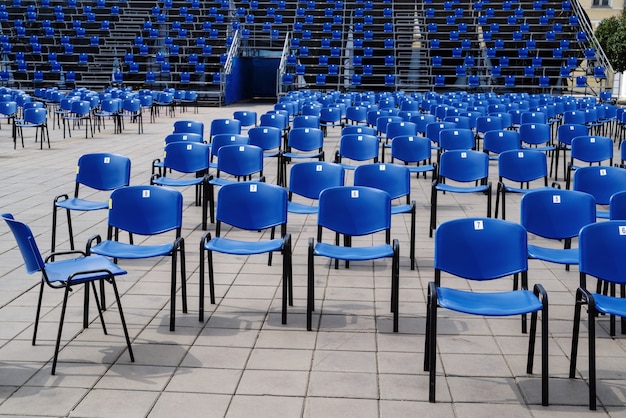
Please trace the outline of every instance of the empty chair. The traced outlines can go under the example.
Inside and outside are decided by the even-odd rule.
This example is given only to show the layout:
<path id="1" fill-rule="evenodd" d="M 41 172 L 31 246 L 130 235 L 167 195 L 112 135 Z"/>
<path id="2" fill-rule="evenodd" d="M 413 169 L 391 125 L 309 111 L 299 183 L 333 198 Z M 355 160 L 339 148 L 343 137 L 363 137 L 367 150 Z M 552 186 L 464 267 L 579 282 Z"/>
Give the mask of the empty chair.
<path id="1" fill-rule="evenodd" d="M 184 239 L 181 234 L 182 224 L 183 198 L 181 193 L 173 189 L 157 186 L 140 185 L 124 187 L 116 189 L 111 193 L 109 205 L 107 235 L 104 241 L 99 234 L 93 237 L 87 243 L 87 254 L 96 254 L 117 260 L 122 259 L 144 259 L 158 257 L 171 257 L 170 296 L 170 331 L 175 331 L 176 293 L 178 289 L 176 277 L 180 260 L 180 269 L 182 308 L 183 312 L 187 313 Z M 123 242 L 118 240 L 120 230 L 133 235 L 156 238 L 148 244 L 144 243 Z"/>
<path id="2" fill-rule="evenodd" d="M 116 283 L 115 276 L 125 275 L 126 271 L 120 268 L 110 261 L 103 257 L 95 255 L 87 255 L 82 251 L 73 251 L 74 258 L 65 258 L 60 261 L 44 261 L 36 243 L 35 236 L 27 225 L 14 219 L 13 215 L 7 213 L 0 215 L 0 217 L 7 223 L 13 234 L 24 261 L 24 265 L 28 274 L 41 272 L 41 281 L 35 321 L 33 329 L 32 345 L 35 345 L 41 312 L 43 292 L 46 285 L 54 289 L 62 289 L 64 293 L 59 324 L 50 374 L 55 375 L 69 293 L 73 288 L 81 284 L 85 285 L 83 328 L 88 328 L 88 313 L 89 285 L 93 291 L 100 320 L 105 334 L 107 334 L 102 309 L 95 285 L 96 281 L 102 284 L 106 282 L 112 285 L 115 295 L 126 344 L 131 362 L 135 361 Z"/>
<path id="3" fill-rule="evenodd" d="M 292 166 L 290 172 L 290 179 L 288 189 L 288 212 L 296 214 L 316 214 L 318 210 L 317 202 L 320 194 L 323 190 L 332 187 L 344 186 L 345 170 L 341 165 L 329 162 L 319 161 L 305 161 Z"/>
<path id="4" fill-rule="evenodd" d="M 327 133 L 327 128 L 340 126 L 342 129 L 344 125 L 343 120 L 343 116 L 340 108 L 334 107 L 323 107 L 320 111 L 320 126 L 325 136 Z"/>
<path id="5" fill-rule="evenodd" d="M 436 388 L 437 312 L 439 307 L 462 313 L 490 317 L 505 317 L 521 315 L 525 326 L 524 316 L 531 313 L 531 325 L 526 366 L 527 373 L 531 375 L 533 368 L 538 311 L 542 314 L 541 345 L 542 370 L 541 377 L 541 401 L 544 406 L 549 405 L 548 364 L 548 300 L 546 290 L 539 284 L 535 284 L 532 291 L 528 290 L 528 264 L 526 251 L 527 241 L 526 231 L 518 224 L 503 220 L 480 218 L 465 218 L 445 222 L 439 228 L 435 237 L 434 264 L 435 270 L 434 281 L 428 284 L 428 289 L 424 370 L 429 372 L 429 402 L 436 402 Z M 521 289 L 506 291 L 479 292 L 472 289 L 474 285 L 467 281 L 489 281 L 513 276 L 514 286 L 521 275 Z M 442 282 L 451 282 L 465 279 L 463 286 L 443 287 Z M 524 325 L 522 331 L 526 331 Z"/>
<path id="6" fill-rule="evenodd" d="M 246 128 L 253 127 L 257 126 L 257 112 L 246 110 L 241 111 L 236 111 L 232 114 L 234 119 L 239 120 L 241 128 Z"/>
<path id="7" fill-rule="evenodd" d="M 220 190 L 216 213 L 216 228 L 214 237 L 211 232 L 204 235 L 200 242 L 199 303 L 199 320 L 204 321 L 204 287 L 205 275 L 204 264 L 206 258 L 208 267 L 210 302 L 215 303 L 213 253 L 229 254 L 237 256 L 281 252 L 283 257 L 282 280 L 282 323 L 287 324 L 287 305 L 293 305 L 292 286 L 291 245 L 291 236 L 287 231 L 287 191 L 281 187 L 265 183 L 231 183 L 223 186 Z M 221 236 L 222 224 L 246 231 L 255 231 L 270 230 L 270 235 L 269 239 L 258 240 L 240 239 L 229 229 L 228 236 Z M 279 237 L 275 238 L 275 228 L 279 228 Z"/>
<path id="8" fill-rule="evenodd" d="M 35 128 L 35 141 L 40 141 L 40 149 L 43 149 L 43 142 L 47 139 L 48 146 L 50 149 L 50 140 L 47 122 L 47 109 L 40 107 L 36 107 L 32 108 L 23 109 L 22 117 L 20 120 L 16 120 L 14 125 L 16 134 L 19 132 L 23 145 L 23 128 Z"/>
<path id="9" fill-rule="evenodd" d="M 220 134 L 241 134 L 241 123 L 238 119 L 222 118 L 212 119 L 210 126 L 210 142 L 212 141 L 214 136 Z"/>
<path id="10" fill-rule="evenodd" d="M 557 129 L 557 140 L 555 156 L 554 158 L 555 174 L 554 180 L 558 180 L 558 175 L 559 155 L 562 154 L 563 158 L 563 178 L 568 179 L 567 169 L 566 156 L 568 150 L 571 150 L 571 143 L 573 139 L 578 136 L 584 136 L 588 135 L 589 131 L 588 127 L 583 124 L 560 124 Z"/>
<path id="11" fill-rule="evenodd" d="M 315 292 L 316 282 L 314 257 L 323 257 L 335 260 L 335 268 L 338 268 L 339 260 L 346 261 L 346 268 L 349 262 L 357 262 L 387 258 L 391 258 L 391 311 L 393 315 L 393 331 L 398 332 L 399 304 L 399 258 L 400 246 L 397 239 L 391 240 L 391 198 L 387 192 L 370 187 L 343 186 L 325 189 L 320 193 L 316 240 L 312 237 L 308 240 L 307 275 L 307 330 L 313 330 L 313 312 L 315 308 Z M 352 237 L 371 236 L 374 243 L 370 245 L 352 246 Z M 333 244 L 323 241 L 323 230 L 330 231 L 336 237 L 343 235 L 344 246 L 336 238 Z M 325 275 L 330 279 L 334 279 L 333 275 Z M 385 237 L 376 239 L 381 235 Z"/>
<path id="12" fill-rule="evenodd" d="M 391 144 L 391 163 L 395 162 L 396 159 L 403 163 L 408 167 L 410 172 L 415 173 L 418 177 L 421 172 L 426 177 L 426 172 L 431 172 L 434 178 L 435 172 L 435 166 L 430 163 L 431 159 L 431 147 L 429 139 L 424 137 L 408 135 L 406 136 L 402 135 L 394 138 L 394 140 Z"/>
<path id="13" fill-rule="evenodd" d="M 615 336 L 615 315 L 624 318 L 626 314 L 623 297 L 616 297 L 613 290 L 610 295 L 591 292 L 587 283 L 587 275 L 609 284 L 614 289 L 616 284 L 623 288 L 626 275 L 624 270 L 623 253 L 626 236 L 623 231 L 623 221 L 607 221 L 588 225 L 580 231 L 579 238 L 580 262 L 579 266 L 580 276 L 579 287 L 576 292 L 574 316 L 573 321 L 573 334 L 570 359 L 569 379 L 576 378 L 576 370 L 582 305 L 587 305 L 588 317 L 588 368 L 589 390 L 589 409 L 595 410 L 597 404 L 596 393 L 597 389 L 596 376 L 596 322 L 606 315 L 610 317 L 610 335 Z"/>
<path id="14" fill-rule="evenodd" d="M 415 241 L 416 233 L 415 229 L 416 225 L 416 202 L 411 198 L 410 172 L 408 167 L 392 164 L 386 164 L 367 164 L 358 166 L 355 170 L 354 175 L 354 186 L 360 186 L 373 187 L 387 192 L 393 201 L 400 200 L 398 204 L 392 204 L 391 210 L 392 214 L 408 213 L 411 214 L 410 233 L 410 266 L 411 270 L 415 270 Z"/>
<path id="15" fill-rule="evenodd" d="M 325 157 L 323 148 L 324 140 L 323 130 L 316 128 L 295 128 L 289 131 L 288 137 L 287 148 L 281 155 L 280 162 L 281 172 L 279 177 L 280 183 L 278 184 L 284 185 L 288 184 L 286 169 L 287 164 L 293 160 L 310 159 L 316 159 L 323 162 Z"/>
<path id="16" fill-rule="evenodd" d="M 433 232 L 437 227 L 437 219 L 438 197 L 439 192 L 458 193 L 481 193 L 487 195 L 487 218 L 491 217 L 491 192 L 492 186 L 489 180 L 489 159 L 486 153 L 472 150 L 451 150 L 442 153 L 438 168 L 438 174 L 431 187 L 431 207 L 429 236 L 432 236 Z M 466 183 L 478 183 L 467 187 Z"/>
<path id="17" fill-rule="evenodd" d="M 108 209 L 108 193 L 98 201 L 94 195 L 87 199 L 79 196 L 79 190 L 86 188 L 92 192 L 96 191 L 109 192 L 120 187 L 128 186 L 130 182 L 131 162 L 129 158 L 121 155 L 108 153 L 92 153 L 82 155 L 77 161 L 74 191 L 72 198 L 69 194 L 62 194 L 55 197 L 53 201 L 51 253 L 56 251 L 57 209 L 66 209 L 70 248 L 74 251 L 74 237 L 71 219 L 71 211 L 78 211 L 83 212 Z"/>
<path id="18" fill-rule="evenodd" d="M 572 139 L 571 144 L 570 161 L 568 165 L 566 186 L 569 190 L 572 172 L 580 167 L 575 164 L 577 160 L 590 165 L 596 163 L 599 165 L 606 165 L 607 161 L 609 165 L 613 165 L 613 141 L 611 138 L 602 136 L 579 136 Z"/>
<path id="19" fill-rule="evenodd" d="M 491 160 L 498 160 L 500 154 L 505 151 L 518 149 L 522 146 L 518 132 L 514 130 L 492 130 L 484 133 L 483 142 L 483 151 L 488 154 Z"/>
<path id="20" fill-rule="evenodd" d="M 502 203 L 502 219 L 506 219 L 506 193 L 513 193 L 524 194 L 541 187 L 548 187 L 548 177 L 547 158 L 544 152 L 532 150 L 515 149 L 502 152 L 499 156 L 498 161 L 498 182 L 496 194 L 495 217 L 498 217 L 499 203 L 501 199 Z M 537 181 L 541 181 L 541 185 L 531 188 L 530 183 Z M 515 184 L 519 184 L 518 188 Z"/>

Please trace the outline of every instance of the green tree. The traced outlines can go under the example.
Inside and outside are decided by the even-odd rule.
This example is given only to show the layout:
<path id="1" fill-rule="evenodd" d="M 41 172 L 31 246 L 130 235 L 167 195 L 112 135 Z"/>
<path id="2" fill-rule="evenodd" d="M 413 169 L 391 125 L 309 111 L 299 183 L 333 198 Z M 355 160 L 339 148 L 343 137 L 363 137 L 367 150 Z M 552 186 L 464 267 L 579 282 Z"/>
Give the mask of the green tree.
<path id="1" fill-rule="evenodd" d="M 601 21 L 596 30 L 595 35 L 599 42 L 613 68 L 617 72 L 621 72 L 626 71 L 626 10 L 618 17 L 615 16 Z"/>

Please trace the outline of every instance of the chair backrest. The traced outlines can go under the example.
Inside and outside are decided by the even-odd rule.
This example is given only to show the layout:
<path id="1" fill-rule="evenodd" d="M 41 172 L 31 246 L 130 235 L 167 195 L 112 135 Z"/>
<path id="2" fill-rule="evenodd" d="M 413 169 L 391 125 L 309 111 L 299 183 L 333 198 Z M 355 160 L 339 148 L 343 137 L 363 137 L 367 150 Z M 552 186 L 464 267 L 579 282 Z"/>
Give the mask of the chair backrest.
<path id="1" fill-rule="evenodd" d="M 203 137 L 198 134 L 188 133 L 184 133 L 173 133 L 166 136 L 164 140 L 166 145 L 173 142 L 185 141 L 201 143 L 203 142 Z"/>
<path id="2" fill-rule="evenodd" d="M 453 122 L 435 122 L 429 123 L 426 127 L 425 136 L 429 138 L 433 144 L 439 144 L 439 132 L 444 129 L 452 129 L 456 128 L 456 124 Z"/>
<path id="3" fill-rule="evenodd" d="M 396 122 L 392 122 L 388 123 L 386 127 L 386 138 L 391 140 L 398 136 L 405 135 L 417 135 L 417 125 L 412 122 L 400 121 Z"/>
<path id="4" fill-rule="evenodd" d="M 420 114 L 411 117 L 409 121 L 415 123 L 418 133 L 426 134 L 426 128 L 428 124 L 436 122 L 436 116 L 429 114 Z"/>
<path id="5" fill-rule="evenodd" d="M 363 123 L 367 122 L 367 115 L 368 109 L 364 106 L 350 106 L 346 108 L 346 119 L 353 122 L 358 123 Z"/>
<path id="6" fill-rule="evenodd" d="M 338 153 L 341 158 L 347 158 L 356 161 L 361 161 L 374 160 L 374 163 L 378 161 L 380 146 L 380 142 L 376 136 L 355 134 L 341 135 Z"/>
<path id="7" fill-rule="evenodd" d="M 263 149 L 254 145 L 244 144 L 239 145 L 226 145 L 221 147 L 218 152 L 217 172 L 218 178 L 222 172 L 234 176 L 243 177 L 250 176 L 257 173 L 262 176 L 263 172 Z"/>
<path id="8" fill-rule="evenodd" d="M 260 121 L 259 126 L 271 126 L 276 127 L 282 130 L 287 129 L 289 121 L 287 116 L 283 114 L 277 113 L 266 113 L 260 116 Z"/>
<path id="9" fill-rule="evenodd" d="M 439 165 L 439 176 L 461 182 L 471 182 L 481 180 L 488 178 L 489 159 L 487 154 L 478 151 L 470 150 L 451 150 L 442 153 Z"/>
<path id="10" fill-rule="evenodd" d="M 315 128 L 320 128 L 320 121 L 318 116 L 310 115 L 298 115 L 293 118 L 292 123 L 292 128 L 300 128 L 304 127 Z"/>
<path id="11" fill-rule="evenodd" d="M 397 159 L 406 163 L 416 163 L 431 159 L 431 147 L 430 140 L 427 138 L 419 136 L 396 136 L 391 144 L 391 155 L 392 159 Z"/>
<path id="12" fill-rule="evenodd" d="M 76 100 L 72 102 L 71 107 L 71 113 L 75 115 L 81 116 L 85 116 L 89 114 L 91 110 L 89 101 L 83 100 Z"/>
<path id="13" fill-rule="evenodd" d="M 551 130 L 550 125 L 543 123 L 522 123 L 519 127 L 520 138 L 522 142 L 527 144 L 534 145 L 540 145 L 545 144 L 549 142 L 551 137 Z"/>
<path id="14" fill-rule="evenodd" d="M 128 157 L 116 154 L 106 153 L 92 153 L 82 155 L 78 160 L 76 171 L 76 194 L 78 191 L 78 185 L 81 184 L 97 190 L 113 190 L 117 188 L 129 185 L 130 181 L 131 165 L 131 161 Z"/>
<path id="15" fill-rule="evenodd" d="M 439 145 L 442 151 L 445 150 L 457 150 L 461 149 L 466 150 L 473 148 L 475 144 L 474 133 L 471 129 L 462 129 L 455 128 L 451 129 L 443 129 L 439 131 Z"/>
<path id="16" fill-rule="evenodd" d="M 344 186 L 325 189 L 320 193 L 319 200 L 318 227 L 325 228 L 338 233 L 350 236 L 359 236 L 371 234 L 382 231 L 389 231 L 391 226 L 391 199 L 388 193 L 378 189 L 359 186 Z"/>
<path id="17" fill-rule="evenodd" d="M 602 280 L 618 284 L 626 284 L 626 263 L 624 263 L 624 249 L 626 245 L 626 223 L 621 220 L 612 220 L 588 225 L 581 229 L 578 240 L 580 253 L 579 270 L 581 273 L 588 274 Z"/>
<path id="18" fill-rule="evenodd" d="M 571 144 L 571 159 L 592 163 L 596 162 L 600 163 L 603 161 L 609 160 L 609 164 L 612 164 L 613 154 L 613 141 L 611 138 L 603 136 L 586 136 L 578 136 L 573 138 Z"/>
<path id="19" fill-rule="evenodd" d="M 138 185 L 115 189 L 111 194 L 109 202 L 109 214 L 108 218 L 109 232 L 109 239 L 111 235 L 111 228 L 118 228 L 122 230 L 141 235 L 154 235 L 173 230 L 180 230 L 182 224 L 183 196 L 179 191 L 165 187 L 145 185 Z"/>
<path id="20" fill-rule="evenodd" d="M 278 128 L 270 126 L 259 126 L 248 129 L 247 133 L 249 140 L 249 144 L 258 146 L 264 150 L 273 150 L 281 147 L 282 143 L 282 131 Z"/>
<path id="21" fill-rule="evenodd" d="M 609 218 L 612 220 L 626 220 L 626 191 L 622 191 L 616 193 L 611 196 L 609 204 Z"/>
<path id="22" fill-rule="evenodd" d="M 522 197 L 520 205 L 520 223 L 531 233 L 549 239 L 565 239 L 577 236 L 582 227 L 596 221 L 596 202 L 593 196 L 587 193 L 570 190 L 554 189 L 550 188 L 531 191 Z"/>
<path id="23" fill-rule="evenodd" d="M 505 151 L 519 149 L 521 145 L 520 137 L 518 132 L 514 130 L 492 130 L 484 133 L 483 144 L 483 150 L 486 151 L 500 154 Z"/>
<path id="24" fill-rule="evenodd" d="M 345 170 L 341 165 L 329 162 L 319 161 L 308 161 L 296 164 L 293 164 L 290 171 L 289 191 L 289 200 L 291 200 L 293 194 L 299 195 L 310 199 L 317 200 L 322 190 L 332 187 L 343 186 L 345 178 Z"/>
<path id="25" fill-rule="evenodd" d="M 288 144 L 289 148 L 306 152 L 322 150 L 323 146 L 323 131 L 318 128 L 294 128 L 289 131 L 288 138 Z"/>
<path id="26" fill-rule="evenodd" d="M 221 118 L 219 119 L 215 119 L 211 121 L 210 130 L 210 137 L 212 138 L 218 134 L 241 134 L 241 124 L 239 120 L 226 118 Z"/>
<path id="27" fill-rule="evenodd" d="M 174 122 L 173 129 L 173 133 L 186 133 L 199 134 L 203 139 L 204 135 L 204 123 L 200 121 L 186 120 L 179 120 Z"/>
<path id="28" fill-rule="evenodd" d="M 527 235 L 526 230 L 519 224 L 504 220 L 489 218 L 463 218 L 445 222 L 439 225 L 435 233 L 434 246 L 434 265 L 436 272 L 443 271 L 469 280 L 488 280 L 500 278 L 528 270 Z"/>
<path id="29" fill-rule="evenodd" d="M 45 268 L 45 264 L 37 245 L 33 234 L 30 228 L 25 224 L 19 221 L 15 220 L 12 214 L 7 213 L 0 215 L 0 218 L 4 219 L 11 230 L 16 240 L 19 249 L 22 255 L 27 273 L 30 274 L 43 270 Z"/>
<path id="30" fill-rule="evenodd" d="M 360 186 L 373 187 L 384 191 L 388 193 L 392 200 L 403 197 L 407 197 L 407 204 L 410 199 L 410 172 L 408 167 L 392 164 L 383 164 L 367 164 L 358 166 L 355 170 L 354 177 L 354 186 Z"/>
<path id="31" fill-rule="evenodd" d="M 194 173 L 208 169 L 209 165 L 211 147 L 207 144 L 187 141 L 177 141 L 169 143 L 165 146 L 163 163 L 165 167 L 183 173 Z"/>
<path id="32" fill-rule="evenodd" d="M 612 195 L 618 192 L 626 190 L 626 169 L 608 166 L 592 166 L 579 168 L 574 172 L 573 189 L 588 193 L 594 196 L 597 204 L 602 205 L 608 205 Z"/>
<path id="33" fill-rule="evenodd" d="M 211 151 L 211 158 L 218 156 L 219 149 L 223 146 L 228 145 L 242 145 L 249 144 L 250 140 L 249 136 L 245 135 L 237 134 L 217 134 L 212 138 Z"/>
<path id="34" fill-rule="evenodd" d="M 502 152 L 499 156 L 498 163 L 498 174 L 501 179 L 506 179 L 515 182 L 528 182 L 543 178 L 544 180 L 544 186 L 547 186 L 547 181 L 548 171 L 546 154 L 540 151 L 527 149 L 517 149 Z"/>
<path id="35" fill-rule="evenodd" d="M 342 130 L 340 135 L 353 134 L 372 135 L 376 135 L 377 133 L 375 128 L 373 127 L 361 125 L 346 125 Z"/>
<path id="36" fill-rule="evenodd" d="M 580 124 L 563 124 L 557 127 L 557 134 L 559 143 L 567 145 L 571 145 L 572 139 L 578 136 L 583 136 L 588 135 L 589 129 L 586 125 Z"/>
<path id="37" fill-rule="evenodd" d="M 248 110 L 243 111 L 235 111 L 233 114 L 233 118 L 240 121 L 241 127 L 256 126 L 257 124 L 257 112 Z"/>
<path id="38" fill-rule="evenodd" d="M 243 182 L 224 185 L 219 191 L 216 209 L 216 221 L 225 223 L 246 230 L 261 230 L 281 225 L 285 225 L 287 221 L 287 191 L 282 187 L 262 182 L 248 183 Z"/>

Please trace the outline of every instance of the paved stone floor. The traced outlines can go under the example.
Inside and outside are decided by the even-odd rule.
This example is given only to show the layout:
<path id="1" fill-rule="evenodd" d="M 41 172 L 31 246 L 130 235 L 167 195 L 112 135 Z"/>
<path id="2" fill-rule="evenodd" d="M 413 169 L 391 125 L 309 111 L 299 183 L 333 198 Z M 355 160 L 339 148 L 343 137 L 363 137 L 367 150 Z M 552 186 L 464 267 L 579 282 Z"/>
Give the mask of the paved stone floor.
<path id="1" fill-rule="evenodd" d="M 97 417 L 221 417 L 388 417 L 411 416 L 464 417 L 528 417 L 589 416 L 587 372 L 586 324 L 583 328 L 577 379 L 568 379 L 574 295 L 578 282 L 578 270 L 531 261 L 530 283 L 542 282 L 550 297 L 550 407 L 540 406 L 539 352 L 533 376 L 525 373 L 526 336 L 521 334 L 518 319 L 490 319 L 469 317 L 440 310 L 438 349 L 437 404 L 428 403 L 428 379 L 423 367 L 426 286 L 433 278 L 433 240 L 428 237 L 430 179 L 412 179 L 412 197 L 417 203 L 417 269 L 411 272 L 408 258 L 409 216 L 394 216 L 392 230 L 401 243 L 399 334 L 393 333 L 389 309 L 390 261 L 354 263 L 336 270 L 324 259 L 316 260 L 317 298 L 313 332 L 305 331 L 306 256 L 307 238 L 315 236 L 315 216 L 290 216 L 288 229 L 293 238 L 294 301 L 286 326 L 280 322 L 280 255 L 270 267 L 265 256 L 215 256 L 217 304 L 208 304 L 205 322 L 198 322 L 198 280 L 201 209 L 193 204 L 194 189 L 183 190 L 185 201 L 183 234 L 186 243 L 189 310 L 185 315 L 178 309 L 176 332 L 169 332 L 169 258 L 119 263 L 129 272 L 118 280 L 136 359 L 130 363 L 115 309 L 105 311 L 110 335 L 104 335 L 92 307 L 89 329 L 82 330 L 82 290 L 78 288 L 70 298 L 56 376 L 50 370 L 62 298 L 61 292 L 46 288 L 37 346 L 31 346 L 39 277 L 27 275 L 14 240 L 5 225 L 0 225 L 0 416 Z M 132 185 L 148 184 L 152 160 L 162 155 L 163 139 L 176 119 L 196 119 L 208 125 L 213 118 L 231 117 L 235 110 L 246 109 L 264 113 L 272 104 L 245 104 L 183 112 L 174 118 L 161 114 L 155 123 L 145 122 L 145 134 L 137 135 L 137 126 L 127 122 L 123 133 L 114 135 L 111 123 L 87 140 L 82 129 L 63 139 L 62 130 L 50 128 L 52 148 L 40 150 L 32 131 L 25 131 L 25 147 L 13 150 L 9 126 L 2 124 L 0 136 L 0 209 L 31 225 L 43 254 L 50 249 L 52 201 L 55 195 L 72 192 L 77 157 L 90 152 L 116 152 L 132 158 Z M 598 333 L 598 411 L 593 415 L 626 416 L 626 350 L 623 337 L 609 338 L 606 319 L 601 318 Z M 485 216 L 485 196 L 447 194 L 440 199 L 440 222 L 458 217 Z M 76 240 L 81 247 L 93 234 L 106 234 L 106 212 L 73 213 Z M 325 144 L 327 161 L 335 154 L 340 130 L 331 128 Z M 519 196 L 507 198 L 508 219 L 518 221 Z M 58 249 L 68 249 L 66 224 L 61 220 Z M 269 159 L 265 174 L 275 183 L 276 160 Z M 107 198 L 84 189 L 82 197 Z M 496 164 L 492 161 L 491 178 L 496 184 Z M 492 286 L 509 288 L 509 283 Z"/>

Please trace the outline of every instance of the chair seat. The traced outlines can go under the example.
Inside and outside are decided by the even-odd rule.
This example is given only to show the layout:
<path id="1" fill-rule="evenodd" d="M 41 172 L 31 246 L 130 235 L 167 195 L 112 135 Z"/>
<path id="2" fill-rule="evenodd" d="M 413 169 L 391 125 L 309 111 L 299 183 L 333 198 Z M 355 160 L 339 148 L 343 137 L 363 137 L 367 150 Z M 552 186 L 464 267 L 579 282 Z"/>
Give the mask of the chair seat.
<path id="1" fill-rule="evenodd" d="M 323 154 L 321 153 L 306 154 L 296 153 L 286 152 L 282 154 L 283 158 L 296 159 L 319 158 Z"/>
<path id="2" fill-rule="evenodd" d="M 516 193 L 525 194 L 530 192 L 548 188 L 548 189 L 552 189 L 550 187 L 530 188 L 525 188 L 512 187 L 505 185 L 504 190 L 509 193 Z"/>
<path id="3" fill-rule="evenodd" d="M 610 219 L 610 213 L 607 211 L 597 211 L 596 213 L 596 217 L 600 219 Z"/>
<path id="4" fill-rule="evenodd" d="M 46 273 L 50 282 L 55 283 L 66 282 L 71 275 L 79 271 L 91 272 L 100 271 L 108 271 L 117 276 L 126 274 L 127 272 L 119 267 L 108 259 L 98 255 L 92 255 L 90 256 L 52 262 L 46 264 Z M 86 275 L 78 275 L 72 278 L 72 282 L 77 284 L 87 281 L 103 279 L 109 277 L 107 273 L 99 274 L 90 273 Z"/>
<path id="5" fill-rule="evenodd" d="M 412 205 L 406 204 L 402 204 L 400 205 L 392 205 L 391 210 L 392 215 L 394 214 L 411 213 L 413 209 Z"/>
<path id="6" fill-rule="evenodd" d="M 259 242 L 249 242 L 229 239 L 221 237 L 215 237 L 206 243 L 204 246 L 205 250 L 229 254 L 238 255 L 261 254 L 281 250 L 285 241 L 282 238 Z"/>
<path id="7" fill-rule="evenodd" d="M 522 149 L 528 149 L 545 152 L 552 151 L 554 151 L 556 148 L 553 146 L 541 146 L 533 147 L 523 146 Z"/>
<path id="8" fill-rule="evenodd" d="M 426 172 L 433 171 L 435 170 L 434 166 L 430 164 L 425 164 L 427 165 L 413 166 L 408 166 L 410 173 L 422 173 Z"/>
<path id="9" fill-rule="evenodd" d="M 482 185 L 470 187 L 463 187 L 450 185 L 442 183 L 438 183 L 436 186 L 437 190 L 446 192 L 459 193 L 467 193 L 484 192 L 489 190 L 489 185 Z"/>
<path id="10" fill-rule="evenodd" d="M 437 289 L 438 303 L 440 307 L 463 313 L 488 316 L 511 316 L 534 312 L 541 310 L 543 306 L 539 298 L 530 291 L 526 290 L 521 290 L 505 292 L 482 293 L 466 291 L 451 288 L 439 287 Z"/>
<path id="11" fill-rule="evenodd" d="M 224 186 L 229 184 L 238 183 L 236 180 L 231 180 L 218 177 L 213 177 L 209 182 L 209 184 L 216 186 Z M 253 183 L 260 182 L 260 180 L 254 180 L 250 181 L 246 181 L 246 183 Z"/>
<path id="12" fill-rule="evenodd" d="M 153 180 L 153 184 L 161 186 L 178 187 L 182 187 L 196 185 L 201 184 L 205 181 L 203 177 L 191 178 L 183 178 L 179 179 L 170 177 L 158 177 Z"/>
<path id="13" fill-rule="evenodd" d="M 595 293 L 592 293 L 595 302 L 596 309 L 599 313 L 615 315 L 622 317 L 626 317 L 626 299 L 614 297 L 609 296 Z"/>
<path id="14" fill-rule="evenodd" d="M 579 264 L 579 252 L 578 248 L 568 249 L 558 249 L 542 247 L 528 244 L 528 252 L 529 258 L 542 260 L 559 264 L 575 265 Z"/>
<path id="15" fill-rule="evenodd" d="M 394 253 L 392 246 L 388 244 L 384 244 L 368 247 L 350 247 L 338 246 L 326 243 L 316 243 L 314 250 L 314 255 L 319 256 L 323 256 L 335 259 L 351 261 L 357 261 L 370 260 L 388 257 L 392 257 Z"/>
<path id="16" fill-rule="evenodd" d="M 57 207 L 69 210 L 85 211 L 100 210 L 108 208 L 108 202 L 104 202 L 92 201 L 87 200 L 78 198 L 68 198 L 70 199 L 60 200 L 55 203 Z"/>
<path id="17" fill-rule="evenodd" d="M 168 243 L 156 245 L 136 245 L 110 240 L 106 240 L 91 248 L 92 253 L 108 257 L 126 259 L 137 259 L 163 256 L 171 254 L 173 250 L 173 243 Z"/>
<path id="18" fill-rule="evenodd" d="M 319 209 L 318 206 L 308 205 L 303 204 L 295 202 L 289 201 L 288 204 L 288 212 L 292 213 L 301 214 L 317 214 Z"/>

